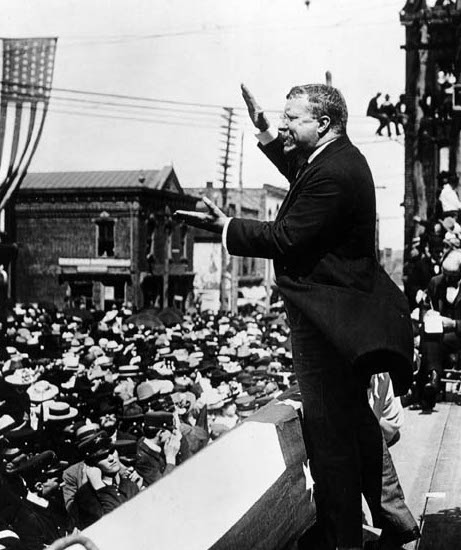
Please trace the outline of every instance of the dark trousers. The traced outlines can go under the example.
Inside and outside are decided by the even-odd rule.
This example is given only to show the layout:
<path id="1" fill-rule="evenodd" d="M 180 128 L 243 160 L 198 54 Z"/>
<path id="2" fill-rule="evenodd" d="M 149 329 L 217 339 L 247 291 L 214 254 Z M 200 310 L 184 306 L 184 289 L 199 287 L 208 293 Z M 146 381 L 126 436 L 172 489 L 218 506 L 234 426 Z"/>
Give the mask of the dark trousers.
<path id="1" fill-rule="evenodd" d="M 341 548 L 362 547 L 362 517 L 361 494 L 365 496 L 373 517 L 374 525 L 386 531 L 407 531 L 406 519 L 412 527 L 416 525 L 404 502 L 403 495 L 378 422 L 368 403 L 367 394 L 368 378 L 364 378 L 325 339 L 321 333 L 295 308 L 287 303 L 287 313 L 291 329 L 294 368 L 302 396 L 305 442 L 311 470 L 315 485 L 314 494 L 317 512 L 317 523 L 324 541 L 319 547 L 326 550 Z M 396 499 L 404 505 L 410 518 L 400 517 L 392 503 Z M 387 487 L 383 492 L 383 478 Z"/>

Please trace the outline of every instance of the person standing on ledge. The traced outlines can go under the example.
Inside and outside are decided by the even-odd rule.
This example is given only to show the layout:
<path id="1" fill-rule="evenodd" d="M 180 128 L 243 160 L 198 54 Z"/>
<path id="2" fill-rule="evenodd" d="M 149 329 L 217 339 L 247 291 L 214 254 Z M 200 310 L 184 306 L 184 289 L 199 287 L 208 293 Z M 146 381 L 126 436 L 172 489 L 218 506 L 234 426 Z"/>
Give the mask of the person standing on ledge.
<path id="1" fill-rule="evenodd" d="M 252 121 L 258 130 L 259 147 L 289 181 L 290 187 L 274 222 L 227 217 L 213 202 L 203 198 L 209 213 L 178 211 L 174 215 L 192 225 L 221 234 L 229 254 L 273 259 L 277 285 L 283 296 L 291 331 L 294 370 L 301 390 L 306 448 L 314 481 L 319 537 L 316 548 L 328 550 L 356 550 L 362 548 L 362 520 L 361 493 L 366 497 L 376 527 L 383 528 L 378 548 L 397 548 L 419 536 L 418 528 L 402 497 L 403 507 L 397 511 L 388 507 L 383 479 L 389 480 L 389 467 L 401 491 L 379 424 L 367 402 L 367 389 L 372 373 L 389 371 L 397 395 L 405 393 L 412 382 L 413 339 L 409 310 L 404 296 L 385 273 L 377 261 L 375 251 L 375 199 L 373 179 L 365 158 L 351 143 L 346 133 L 347 107 L 342 94 L 335 88 L 320 83 L 293 87 L 290 91 L 277 133 L 270 128 L 268 119 L 246 86 L 242 85 L 242 93 Z M 383 463 L 388 473 L 383 477 Z"/>

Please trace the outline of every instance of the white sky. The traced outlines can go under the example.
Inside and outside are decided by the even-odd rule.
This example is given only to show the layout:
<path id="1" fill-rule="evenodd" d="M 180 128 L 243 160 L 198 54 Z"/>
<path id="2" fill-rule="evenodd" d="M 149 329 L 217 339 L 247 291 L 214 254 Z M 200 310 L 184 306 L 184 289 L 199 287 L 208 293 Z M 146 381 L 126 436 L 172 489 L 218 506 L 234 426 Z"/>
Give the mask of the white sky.
<path id="1" fill-rule="evenodd" d="M 381 219 L 381 247 L 403 248 L 403 177 L 404 165 L 403 144 L 374 136 L 376 121 L 364 117 L 368 101 L 378 90 L 390 94 L 395 103 L 405 87 L 404 30 L 399 21 L 399 12 L 405 0 L 312 0 L 309 10 L 298 0 L 0 0 L 0 37 L 58 36 L 54 87 L 196 103 L 243 107 L 238 84 L 244 80 L 267 109 L 282 110 L 285 96 L 291 85 L 324 81 L 326 69 L 333 73 L 333 83 L 343 91 L 350 109 L 349 135 L 369 159 L 377 186 L 378 207 Z M 183 187 L 204 185 L 207 180 L 217 181 L 220 143 L 216 115 L 197 114 L 218 111 L 190 106 L 179 106 L 184 112 L 116 109 L 53 99 L 40 145 L 30 167 L 31 171 L 151 169 L 172 163 Z M 246 122 L 243 111 L 239 111 L 239 129 L 245 129 L 244 164 L 244 186 L 257 186 L 267 183 L 283 186 L 284 181 L 255 148 L 251 128 Z M 144 121 L 105 118 L 108 114 L 140 119 Z M 237 169 L 233 170 L 232 183 L 237 184 Z M 56 96 L 70 98 L 69 94 L 56 92 Z M 161 107 L 178 108 L 174 105 L 156 104 Z"/>

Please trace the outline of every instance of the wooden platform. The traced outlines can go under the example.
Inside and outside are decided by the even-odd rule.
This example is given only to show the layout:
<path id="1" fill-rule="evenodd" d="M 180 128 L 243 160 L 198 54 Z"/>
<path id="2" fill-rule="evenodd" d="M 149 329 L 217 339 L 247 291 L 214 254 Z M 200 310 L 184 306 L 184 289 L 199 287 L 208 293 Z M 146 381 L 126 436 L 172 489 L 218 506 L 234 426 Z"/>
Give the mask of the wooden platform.
<path id="1" fill-rule="evenodd" d="M 405 421 L 400 441 L 391 450 L 400 481 L 405 493 L 407 503 L 420 524 L 422 532 L 422 539 L 414 546 L 415 550 L 450 550 L 461 549 L 461 406 L 454 403 L 439 403 L 431 414 L 405 409 Z"/>

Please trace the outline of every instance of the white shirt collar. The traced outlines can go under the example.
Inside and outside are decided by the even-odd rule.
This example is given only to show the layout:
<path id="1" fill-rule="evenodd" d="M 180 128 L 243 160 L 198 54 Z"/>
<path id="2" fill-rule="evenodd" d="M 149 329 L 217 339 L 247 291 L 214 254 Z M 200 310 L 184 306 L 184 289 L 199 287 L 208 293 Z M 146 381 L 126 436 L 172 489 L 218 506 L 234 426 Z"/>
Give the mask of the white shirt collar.
<path id="1" fill-rule="evenodd" d="M 308 158 L 306 163 L 311 164 L 314 159 L 329 145 L 338 139 L 337 137 L 336 137 L 332 139 L 323 144 L 314 150 L 314 151 Z"/>
<path id="2" fill-rule="evenodd" d="M 26 498 L 29 501 L 35 504 L 44 508 L 46 508 L 49 506 L 49 502 L 45 499 L 30 491 L 28 491 Z"/>

